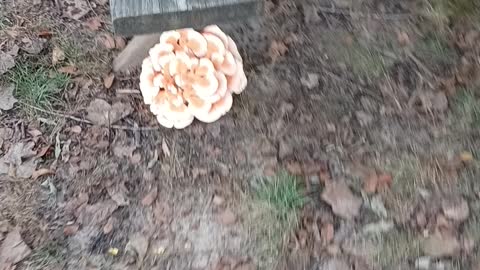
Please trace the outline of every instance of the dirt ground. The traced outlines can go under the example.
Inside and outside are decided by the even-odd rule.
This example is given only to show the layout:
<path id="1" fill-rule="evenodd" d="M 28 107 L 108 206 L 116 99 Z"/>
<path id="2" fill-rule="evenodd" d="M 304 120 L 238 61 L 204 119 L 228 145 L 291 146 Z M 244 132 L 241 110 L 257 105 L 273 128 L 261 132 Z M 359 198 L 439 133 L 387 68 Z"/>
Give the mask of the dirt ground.
<path id="1" fill-rule="evenodd" d="M 236 41 L 244 60 L 248 83 L 246 90 L 235 98 L 231 111 L 213 124 L 194 123 L 184 130 L 171 130 L 160 127 L 139 94 L 138 71 L 127 74 L 112 74 L 111 61 L 128 42 L 128 37 L 114 36 L 107 0 L 3 0 L 0 11 L 0 269 L 210 269 L 215 270 L 280 269 L 339 270 L 356 269 L 480 269 L 480 161 L 480 5 L 473 0 L 266 0 L 263 17 L 243 23 L 219 25 Z M 115 121 L 102 126 L 104 112 L 109 110 Z"/>

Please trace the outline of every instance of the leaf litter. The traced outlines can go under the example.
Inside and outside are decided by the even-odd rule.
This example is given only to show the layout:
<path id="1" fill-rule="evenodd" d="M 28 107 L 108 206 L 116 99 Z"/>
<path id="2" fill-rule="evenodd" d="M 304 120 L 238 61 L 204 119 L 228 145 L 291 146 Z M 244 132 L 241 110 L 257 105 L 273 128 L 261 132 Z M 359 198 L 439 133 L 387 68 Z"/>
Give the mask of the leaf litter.
<path id="1" fill-rule="evenodd" d="M 133 108 L 129 104 L 117 102 L 111 105 L 106 101 L 102 99 L 94 99 L 90 104 L 87 109 L 87 114 L 86 118 L 94 124 L 107 126 L 115 123 L 131 114 L 133 112 Z"/>
<path id="2" fill-rule="evenodd" d="M 0 175 L 4 174 L 8 174 L 14 176 L 22 178 L 30 178 L 35 171 L 38 161 L 36 157 L 36 151 L 33 150 L 34 142 L 20 142 L 13 145 L 9 150 L 0 160 Z"/>
<path id="3" fill-rule="evenodd" d="M 32 251 L 31 248 L 26 245 L 21 237 L 19 228 L 15 228 L 15 229 L 8 233 L 1 246 L 0 247 L 0 269 L 14 269 L 13 266 L 20 262 L 31 254 Z"/>
<path id="4" fill-rule="evenodd" d="M 15 87 L 13 84 L 7 85 L 9 86 L 1 85 L 0 83 L 0 110 L 6 111 L 12 109 L 17 100 L 13 95 L 13 94 Z M 0 61 L 1 63 L 1 58 Z"/>

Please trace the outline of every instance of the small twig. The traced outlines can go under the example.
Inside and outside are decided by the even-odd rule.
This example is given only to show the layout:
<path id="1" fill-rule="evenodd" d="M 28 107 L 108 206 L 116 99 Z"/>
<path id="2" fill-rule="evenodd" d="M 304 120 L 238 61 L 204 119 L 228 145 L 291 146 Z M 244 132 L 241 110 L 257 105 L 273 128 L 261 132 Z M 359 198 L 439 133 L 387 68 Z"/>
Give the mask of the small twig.
<path id="1" fill-rule="evenodd" d="M 118 94 L 139 94 L 141 93 L 140 90 L 134 89 L 117 89 L 116 92 Z"/>
<path id="2" fill-rule="evenodd" d="M 58 112 L 54 111 L 48 111 L 21 101 L 18 102 L 33 109 L 44 113 L 49 114 L 68 119 L 83 123 L 90 125 L 94 125 L 93 123 L 87 120 L 83 119 L 73 116 Z M 112 125 L 108 128 L 121 130 L 142 131 L 153 131 L 158 130 L 161 128 L 159 127 L 133 127 L 117 125 Z"/>
<path id="3" fill-rule="evenodd" d="M 54 111 L 48 111 L 32 105 L 26 103 L 21 101 L 18 102 L 24 105 L 41 112 L 69 119 L 79 122 L 92 125 L 93 123 L 90 122 L 90 121 L 79 118 L 69 115 Z"/>

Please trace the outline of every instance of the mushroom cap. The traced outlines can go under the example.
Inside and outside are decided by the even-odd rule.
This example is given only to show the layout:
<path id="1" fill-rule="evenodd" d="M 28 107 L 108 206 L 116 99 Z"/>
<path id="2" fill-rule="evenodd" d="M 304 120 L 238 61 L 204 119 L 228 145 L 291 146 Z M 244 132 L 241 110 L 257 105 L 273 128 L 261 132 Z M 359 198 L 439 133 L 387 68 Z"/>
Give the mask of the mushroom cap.
<path id="1" fill-rule="evenodd" d="M 203 29 L 203 33 L 209 33 L 214 35 L 221 39 L 221 40 L 227 47 L 228 41 L 228 36 L 216 25 L 208 25 Z"/>
<path id="2" fill-rule="evenodd" d="M 199 32 L 189 28 L 163 32 L 160 36 L 160 43 L 152 47 L 148 53 L 148 57 L 142 62 L 142 71 L 140 75 L 140 89 L 144 100 L 161 125 L 170 128 L 182 129 L 191 124 L 194 118 L 207 123 L 216 121 L 230 110 L 233 104 L 233 94 L 239 94 L 246 88 L 247 80 L 243 67 L 241 56 L 233 40 L 216 25 L 209 25 Z"/>
<path id="3" fill-rule="evenodd" d="M 238 67 L 236 72 L 233 76 L 227 77 L 227 86 L 228 90 L 236 94 L 239 94 L 245 89 L 246 85 L 246 81 L 247 79 L 245 73 L 243 69 L 243 64 L 241 63 L 237 63 Z"/>
<path id="4" fill-rule="evenodd" d="M 207 113 L 201 114 L 196 115 L 195 117 L 201 121 L 207 123 L 211 123 L 218 120 L 218 119 L 224 115 L 231 109 L 233 102 L 233 98 L 231 94 L 227 93 L 224 97 L 217 102 L 213 104 L 211 109 Z"/>

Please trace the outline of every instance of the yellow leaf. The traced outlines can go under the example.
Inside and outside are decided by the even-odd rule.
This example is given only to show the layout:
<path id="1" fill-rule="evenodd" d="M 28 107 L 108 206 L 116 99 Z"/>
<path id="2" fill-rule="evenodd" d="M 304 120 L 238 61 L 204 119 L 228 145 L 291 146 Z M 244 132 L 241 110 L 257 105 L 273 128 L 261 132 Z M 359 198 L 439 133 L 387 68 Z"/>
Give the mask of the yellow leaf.
<path id="1" fill-rule="evenodd" d="M 109 248 L 108 253 L 113 256 L 116 256 L 117 255 L 119 251 L 118 248 Z"/>
<path id="2" fill-rule="evenodd" d="M 460 154 L 461 161 L 462 160 L 464 162 L 469 162 L 473 161 L 473 155 L 469 152 L 465 151 Z"/>

